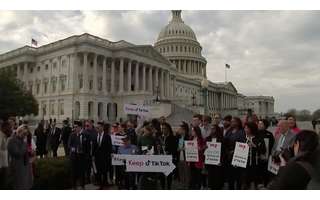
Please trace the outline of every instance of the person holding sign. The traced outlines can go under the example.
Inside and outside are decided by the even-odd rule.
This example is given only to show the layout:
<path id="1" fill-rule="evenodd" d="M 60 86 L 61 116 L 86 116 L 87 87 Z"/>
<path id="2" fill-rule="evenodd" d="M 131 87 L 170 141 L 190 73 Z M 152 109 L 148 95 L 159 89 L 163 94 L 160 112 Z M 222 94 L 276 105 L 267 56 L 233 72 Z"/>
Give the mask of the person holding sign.
<path id="1" fill-rule="evenodd" d="M 185 152 L 185 140 L 186 142 L 189 138 L 189 127 L 187 123 L 186 122 L 182 122 L 182 123 L 177 131 L 178 143 L 178 178 L 181 184 L 183 184 L 185 189 L 187 189 L 189 181 L 189 172 L 190 174 L 189 168 L 186 161 Z"/>
<path id="2" fill-rule="evenodd" d="M 268 170 L 268 160 L 271 153 L 272 148 L 275 142 L 275 140 L 273 134 L 267 130 L 269 123 L 266 119 L 262 120 L 259 120 L 258 125 L 258 129 L 259 129 L 258 133 L 258 137 L 261 137 L 265 142 L 266 149 L 266 153 L 262 155 L 261 154 L 261 158 L 259 166 L 259 172 L 261 180 L 261 183 L 262 181 L 265 187 L 266 187 L 270 181 L 271 177 L 271 175 L 269 171 Z"/>
<path id="3" fill-rule="evenodd" d="M 119 172 L 120 177 L 119 178 L 121 183 L 120 185 L 120 189 L 125 189 L 127 190 L 132 189 L 136 189 L 135 180 L 136 173 L 130 172 L 125 172 L 125 166 L 119 166 L 120 170 L 120 174 Z M 122 155 L 134 155 L 138 154 L 139 151 L 136 145 L 131 144 L 129 136 L 125 136 L 122 138 L 123 142 L 123 146 L 120 146 L 118 150 L 118 153 Z"/>
<path id="4" fill-rule="evenodd" d="M 214 190 L 222 189 L 224 184 L 224 178 L 222 162 L 223 156 L 220 156 L 220 164 L 218 165 L 212 165 L 206 164 L 205 168 L 206 167 L 208 171 L 208 187 L 211 189 L 216 189 Z M 217 125 L 213 125 L 212 128 L 210 136 L 209 135 L 206 139 L 207 144 L 212 142 L 213 143 L 218 143 L 222 144 L 223 140 L 223 133 L 221 128 Z M 224 154 L 222 150 L 220 154 L 221 155 L 223 155 Z"/>
<path id="5" fill-rule="evenodd" d="M 247 165 L 243 172 L 242 181 L 242 189 L 251 189 L 251 185 L 253 182 L 256 190 L 259 183 L 259 173 L 258 173 L 260 161 L 260 156 L 266 152 L 265 144 L 263 138 L 257 136 L 258 131 L 258 127 L 256 123 L 254 122 L 248 122 L 245 124 L 246 142 L 249 147 L 249 152 L 248 156 Z"/>
<path id="6" fill-rule="evenodd" d="M 228 133 L 227 131 L 224 138 L 226 150 L 226 156 L 225 163 L 227 174 L 226 172 L 228 182 L 228 186 L 231 190 L 235 189 L 235 183 L 236 185 L 236 189 L 241 189 L 241 182 L 240 178 L 241 178 L 242 169 L 238 167 L 235 167 L 231 164 L 232 162 L 236 142 L 246 143 L 246 139 L 245 135 L 240 118 L 236 117 L 233 117 L 231 121 L 231 129 L 229 129 Z"/>
<path id="7" fill-rule="evenodd" d="M 201 133 L 201 129 L 197 126 L 192 128 L 190 140 L 196 141 L 197 142 L 198 150 L 198 161 L 196 162 L 189 162 L 190 167 L 190 171 L 191 175 L 190 180 L 189 189 L 199 190 L 201 187 L 201 172 L 204 167 L 204 157 L 205 141 L 202 137 Z"/>

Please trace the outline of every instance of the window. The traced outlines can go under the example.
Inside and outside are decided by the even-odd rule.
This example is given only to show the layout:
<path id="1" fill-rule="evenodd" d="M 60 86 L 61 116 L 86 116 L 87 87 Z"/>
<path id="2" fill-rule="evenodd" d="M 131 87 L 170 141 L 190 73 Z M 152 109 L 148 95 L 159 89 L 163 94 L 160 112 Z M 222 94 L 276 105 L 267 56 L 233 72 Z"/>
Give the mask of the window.
<path id="1" fill-rule="evenodd" d="M 98 90 L 101 91 L 102 91 L 102 77 L 99 77 L 98 82 Z"/>
<path id="2" fill-rule="evenodd" d="M 30 73 L 33 73 L 33 67 L 30 67 Z"/>
<path id="3" fill-rule="evenodd" d="M 36 94 L 39 94 L 40 92 L 40 83 L 37 83 L 36 88 Z"/>
<path id="4" fill-rule="evenodd" d="M 66 67 L 66 60 L 62 60 L 62 68 Z"/>
<path id="5" fill-rule="evenodd" d="M 63 76 L 61 79 L 61 91 L 64 91 L 65 90 L 66 76 Z"/>
<path id="6" fill-rule="evenodd" d="M 60 115 L 64 115 L 64 104 L 63 100 L 60 100 L 59 105 L 59 113 Z"/>
<path id="7" fill-rule="evenodd" d="M 51 115 L 55 115 L 55 108 L 54 110 L 55 105 L 54 102 L 51 102 L 50 105 L 50 113 Z"/>
<path id="8" fill-rule="evenodd" d="M 171 52 L 175 51 L 173 50 L 174 48 L 172 45 L 171 48 Z"/>
<path id="9" fill-rule="evenodd" d="M 184 51 L 183 50 L 183 47 L 181 45 L 180 47 L 180 52 Z"/>
<path id="10" fill-rule="evenodd" d="M 83 78 L 82 74 L 79 74 L 79 89 L 82 89 L 83 87 Z"/>
<path id="11" fill-rule="evenodd" d="M 176 46 L 176 52 L 178 52 L 178 46 Z"/>
<path id="12" fill-rule="evenodd" d="M 93 82 L 92 78 L 89 82 L 89 89 L 92 90 L 93 88 Z"/>
<path id="13" fill-rule="evenodd" d="M 38 66 L 37 69 L 38 73 L 40 70 L 40 66 Z"/>
<path id="14" fill-rule="evenodd" d="M 52 81 L 52 92 L 55 93 L 56 91 L 56 85 L 57 81 L 56 78 L 53 78 Z"/>
<path id="15" fill-rule="evenodd" d="M 47 111 L 47 107 L 46 104 L 43 104 L 42 113 L 43 111 L 43 116 L 46 116 L 47 112 L 46 114 Z"/>
<path id="16" fill-rule="evenodd" d="M 44 93 L 46 94 L 47 93 L 48 83 L 49 82 L 45 82 L 44 85 Z"/>
<path id="17" fill-rule="evenodd" d="M 48 64 L 46 64 L 45 67 L 46 70 L 48 70 Z"/>
<path id="18" fill-rule="evenodd" d="M 185 52 L 187 52 L 187 47 L 185 45 Z"/>
<path id="19" fill-rule="evenodd" d="M 53 68 L 56 69 L 57 65 L 57 63 L 55 61 L 53 64 Z"/>

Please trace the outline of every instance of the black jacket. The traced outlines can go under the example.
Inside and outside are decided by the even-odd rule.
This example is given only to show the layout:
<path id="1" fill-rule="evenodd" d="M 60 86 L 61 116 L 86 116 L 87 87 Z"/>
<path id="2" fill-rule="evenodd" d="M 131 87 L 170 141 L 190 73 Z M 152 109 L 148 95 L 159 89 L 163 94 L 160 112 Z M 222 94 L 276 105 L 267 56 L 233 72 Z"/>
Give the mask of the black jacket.
<path id="1" fill-rule="evenodd" d="M 257 136 L 252 138 L 252 142 L 255 146 L 254 148 L 253 146 L 249 148 L 249 152 L 248 156 L 247 167 L 250 166 L 258 166 L 260 162 L 260 156 L 266 152 L 265 142 L 264 142 L 263 138 Z M 248 140 L 247 143 L 249 143 Z"/>
<path id="2" fill-rule="evenodd" d="M 85 158 L 91 157 L 90 156 L 90 152 L 91 148 L 89 135 L 84 133 L 82 130 L 81 133 L 78 135 L 74 133 L 72 133 L 69 139 L 68 146 L 70 150 L 70 159 L 73 159 L 77 157 L 77 156 L 81 156 Z"/>
<path id="3" fill-rule="evenodd" d="M 275 142 L 275 141 L 274 137 L 272 133 L 266 130 L 259 130 L 258 135 L 258 137 L 261 137 L 263 139 L 268 139 L 269 142 L 268 147 L 269 145 L 269 150 L 268 155 L 271 155 L 271 153 L 273 146 Z"/>
<path id="4" fill-rule="evenodd" d="M 50 142 L 51 146 L 55 146 L 55 147 L 59 146 L 61 138 L 61 129 L 56 127 L 55 128 L 51 128 L 49 131 L 49 133 L 48 137 L 50 138 Z"/>
<path id="5" fill-rule="evenodd" d="M 69 126 L 64 126 L 62 129 L 62 136 L 61 138 L 63 142 L 63 144 L 67 144 L 70 136 L 72 132 L 72 128 Z"/>
<path id="6" fill-rule="evenodd" d="M 309 182 L 311 178 L 309 174 L 305 168 L 297 162 L 295 161 L 293 162 L 289 162 L 287 166 L 283 167 L 280 168 L 277 176 L 274 180 L 268 187 L 268 189 L 277 190 L 301 190 L 306 189 Z"/>
<path id="7" fill-rule="evenodd" d="M 108 160 L 111 159 L 112 148 L 112 144 L 111 137 L 109 134 L 105 133 L 104 132 L 101 143 L 99 146 L 98 139 L 99 133 L 93 141 L 93 156 L 94 156 L 96 161 L 100 161 L 103 162 Z"/>
<path id="8" fill-rule="evenodd" d="M 165 147 L 165 151 L 167 155 L 172 155 L 173 159 L 173 162 L 176 162 L 178 158 L 178 142 L 179 142 L 177 137 L 173 135 L 170 135 L 165 138 L 164 139 Z"/>

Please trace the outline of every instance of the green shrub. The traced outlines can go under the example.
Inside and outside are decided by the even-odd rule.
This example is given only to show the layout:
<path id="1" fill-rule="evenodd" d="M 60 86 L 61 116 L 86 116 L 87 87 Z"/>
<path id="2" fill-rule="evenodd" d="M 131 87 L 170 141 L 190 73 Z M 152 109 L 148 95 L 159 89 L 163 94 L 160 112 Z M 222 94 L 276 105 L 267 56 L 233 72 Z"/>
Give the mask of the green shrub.
<path id="1" fill-rule="evenodd" d="M 36 172 L 34 180 L 34 184 L 33 189 L 37 189 L 39 190 L 43 189 L 48 190 L 54 190 L 71 189 L 72 187 L 72 183 L 71 168 L 69 159 L 64 157 L 61 157 L 57 158 L 49 158 L 39 159 L 36 161 L 35 170 Z"/>

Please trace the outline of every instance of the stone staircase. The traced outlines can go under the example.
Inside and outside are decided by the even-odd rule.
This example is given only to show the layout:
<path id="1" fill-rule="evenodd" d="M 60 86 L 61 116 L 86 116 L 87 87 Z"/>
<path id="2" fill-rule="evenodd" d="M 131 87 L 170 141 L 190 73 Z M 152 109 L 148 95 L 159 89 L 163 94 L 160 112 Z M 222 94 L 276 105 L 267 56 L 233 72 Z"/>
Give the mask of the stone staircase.
<path id="1" fill-rule="evenodd" d="M 182 107 L 176 104 L 172 104 L 172 112 L 166 119 L 166 120 L 174 129 L 178 127 L 181 123 L 181 121 L 185 121 L 189 123 L 191 123 L 192 118 L 195 113 L 189 109 Z"/>

